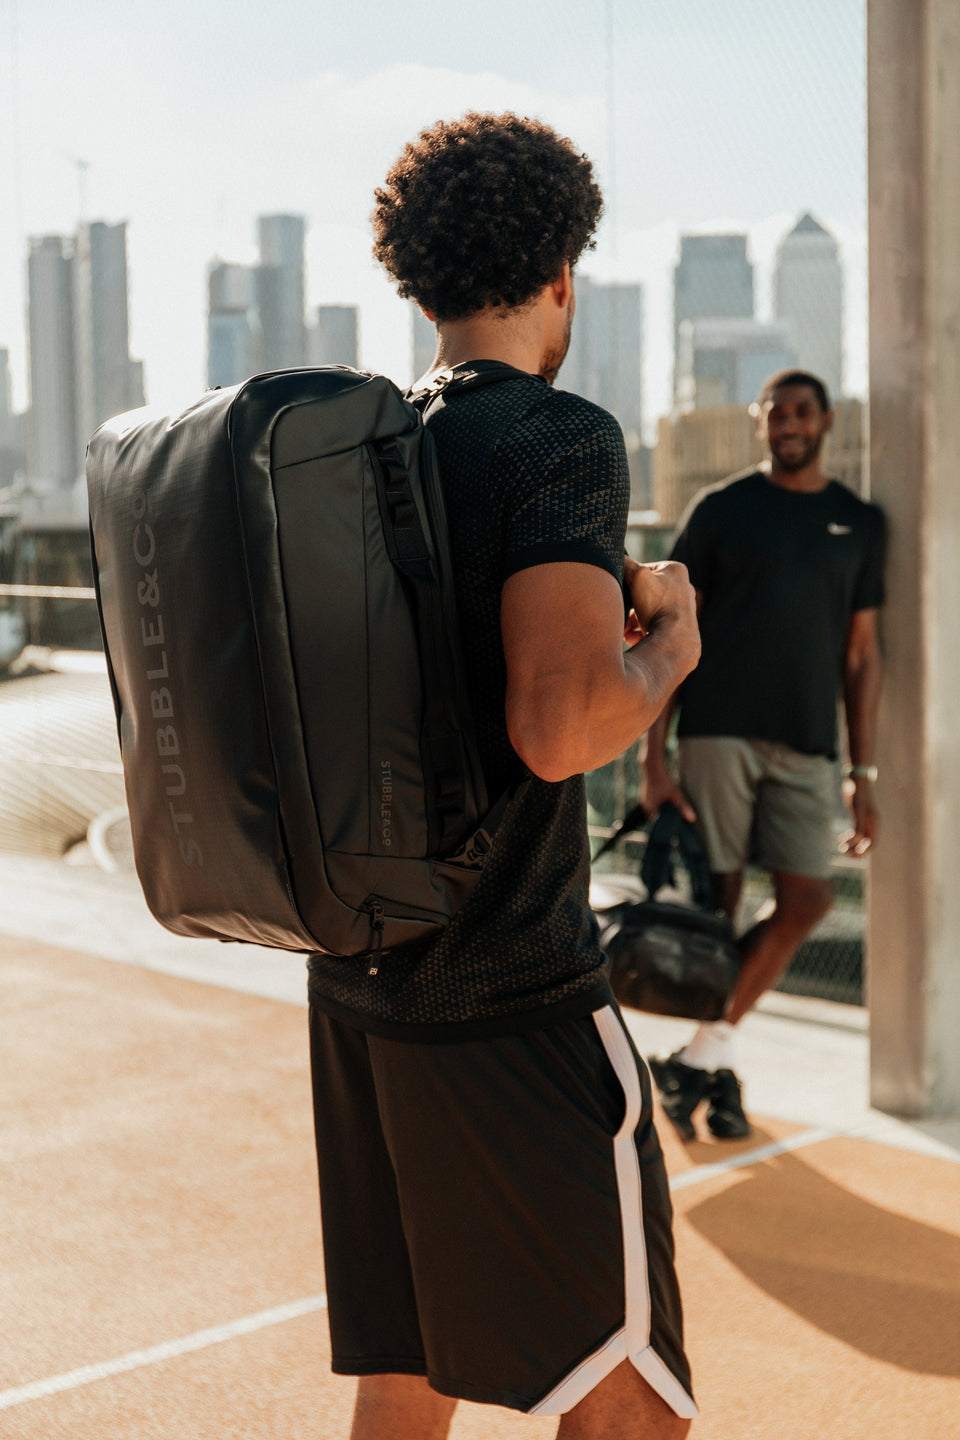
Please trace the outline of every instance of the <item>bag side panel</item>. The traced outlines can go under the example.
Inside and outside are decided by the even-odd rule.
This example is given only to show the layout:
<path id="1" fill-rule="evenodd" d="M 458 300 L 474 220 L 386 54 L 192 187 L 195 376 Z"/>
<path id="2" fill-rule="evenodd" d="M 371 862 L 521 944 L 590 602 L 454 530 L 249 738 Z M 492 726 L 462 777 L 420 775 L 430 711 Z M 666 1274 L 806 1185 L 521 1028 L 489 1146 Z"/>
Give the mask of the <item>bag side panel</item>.
<path id="1" fill-rule="evenodd" d="M 249 941 L 290 949 L 315 948 L 291 900 L 237 512 L 226 421 L 234 391 L 215 392 L 175 419 L 136 412 L 101 427 L 89 445 L 87 469 L 95 563 L 101 599 L 105 645 L 114 679 L 120 738 L 136 865 L 148 904 L 159 921 L 177 933 Z"/>

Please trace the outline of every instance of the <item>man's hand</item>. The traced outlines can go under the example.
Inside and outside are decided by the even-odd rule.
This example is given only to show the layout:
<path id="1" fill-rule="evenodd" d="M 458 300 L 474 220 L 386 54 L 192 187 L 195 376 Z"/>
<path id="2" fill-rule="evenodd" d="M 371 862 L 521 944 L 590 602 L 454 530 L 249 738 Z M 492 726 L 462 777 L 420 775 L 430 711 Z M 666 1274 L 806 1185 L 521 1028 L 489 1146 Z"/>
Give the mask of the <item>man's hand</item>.
<path id="1" fill-rule="evenodd" d="M 659 625 L 669 621 L 671 625 L 671 643 L 674 648 L 689 651 L 689 669 L 693 669 L 699 659 L 700 642 L 696 608 L 696 593 L 690 583 L 686 566 L 670 561 L 641 564 L 626 556 L 624 562 L 624 581 L 633 606 L 623 635 L 628 644 L 634 644 L 640 639 L 656 631 Z"/>
<path id="2" fill-rule="evenodd" d="M 696 820 L 696 813 L 690 801 L 666 768 L 652 767 L 644 765 L 638 798 L 639 802 L 649 817 L 653 818 L 665 803 L 673 803 L 687 820 L 693 824 Z"/>
<path id="3" fill-rule="evenodd" d="M 875 807 L 872 781 L 862 778 L 855 778 L 851 785 L 844 785 L 845 794 L 852 818 L 852 829 L 841 837 L 840 846 L 841 853 L 858 857 L 866 855 L 872 847 L 876 838 L 879 818 Z"/>

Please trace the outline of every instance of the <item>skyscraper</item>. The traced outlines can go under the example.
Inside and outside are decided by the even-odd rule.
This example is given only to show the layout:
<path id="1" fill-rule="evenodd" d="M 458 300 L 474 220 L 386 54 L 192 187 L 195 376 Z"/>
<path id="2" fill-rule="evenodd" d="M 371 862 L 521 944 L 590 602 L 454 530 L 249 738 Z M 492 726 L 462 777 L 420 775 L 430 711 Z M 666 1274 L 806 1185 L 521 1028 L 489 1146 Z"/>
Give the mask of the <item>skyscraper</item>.
<path id="1" fill-rule="evenodd" d="M 842 271 L 837 242 L 809 213 L 805 213 L 779 246 L 774 269 L 774 313 L 778 319 L 789 323 L 798 365 L 814 373 L 824 380 L 832 397 L 842 394 Z"/>
<path id="2" fill-rule="evenodd" d="M 748 405 L 756 399 L 764 382 L 772 373 L 798 363 L 792 345 L 790 328 L 786 322 L 763 323 L 752 319 L 685 319 L 680 326 L 676 401 L 682 409 Z"/>
<path id="3" fill-rule="evenodd" d="M 28 283 L 31 400 L 27 452 L 28 472 L 32 478 L 69 486 L 82 474 L 85 442 L 103 420 L 143 403 L 142 365 L 129 357 L 126 243 L 126 224 L 82 224 L 76 237 L 49 236 L 29 240 Z"/>
<path id="4" fill-rule="evenodd" d="M 683 321 L 720 318 L 751 318 L 754 313 L 753 268 L 747 257 L 747 236 L 742 234 L 682 235 L 680 260 L 674 271 L 674 398 L 678 396 L 680 339 L 680 328 Z"/>
<path id="5" fill-rule="evenodd" d="M 418 381 L 431 367 L 437 350 L 437 334 L 433 322 L 429 321 L 415 302 L 411 302 L 412 320 L 412 382 Z"/>
<path id="6" fill-rule="evenodd" d="M 308 345 L 309 361 L 310 365 L 348 365 L 356 368 L 358 364 L 358 311 L 356 306 L 346 305 L 320 305 L 315 308 L 316 321 L 308 333 Z"/>
<path id="7" fill-rule="evenodd" d="M 565 389 L 582 395 L 613 413 L 625 431 L 640 432 L 642 424 L 642 296 L 638 283 L 599 282 L 580 274 L 576 279 L 576 315 L 569 349 L 557 382 Z"/>
<path id="8" fill-rule="evenodd" d="M 82 454 L 78 441 L 73 312 L 73 257 L 70 245 L 62 236 L 48 236 L 29 240 L 28 263 L 28 321 L 30 360 L 30 413 L 28 437 L 28 471 L 32 477 L 65 486 L 72 484 L 79 474 Z"/>
<path id="9" fill-rule="evenodd" d="M 304 260 L 305 223 L 303 217 L 290 215 L 261 216 L 258 221 L 260 260 L 256 273 L 256 301 L 259 314 L 261 350 L 259 368 L 265 371 L 305 365 L 307 358 L 306 331 L 304 319 L 305 295 Z"/>
<path id="10" fill-rule="evenodd" d="M 129 347 L 126 223 L 110 225 L 98 222 L 80 225 L 75 244 L 74 265 L 74 329 L 78 438 L 83 445 L 96 428 L 109 417 L 143 404 L 142 373 L 139 364 L 130 360 Z"/>
<path id="11" fill-rule="evenodd" d="M 9 350 L 0 347 L 0 488 L 11 484 L 24 465 L 23 443 L 24 437 L 24 417 L 13 410 L 12 386 L 9 359 Z"/>
<path id="12" fill-rule="evenodd" d="M 260 370 L 259 319 L 255 305 L 255 273 L 250 267 L 215 261 L 208 272 L 208 385 L 227 387 L 241 382 Z"/>
<path id="13" fill-rule="evenodd" d="M 7 426 L 13 414 L 12 389 L 12 381 L 9 362 L 9 350 L 5 347 L 0 347 L 0 435 L 5 435 Z"/>

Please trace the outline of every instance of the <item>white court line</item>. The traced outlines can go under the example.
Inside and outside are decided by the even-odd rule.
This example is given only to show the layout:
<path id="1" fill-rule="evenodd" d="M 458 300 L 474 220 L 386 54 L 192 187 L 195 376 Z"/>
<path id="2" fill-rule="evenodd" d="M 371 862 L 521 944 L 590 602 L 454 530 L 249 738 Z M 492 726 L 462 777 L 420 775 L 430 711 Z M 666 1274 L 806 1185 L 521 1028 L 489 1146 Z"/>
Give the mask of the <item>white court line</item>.
<path id="1" fill-rule="evenodd" d="M 810 1129 L 746 1152 L 735 1155 L 724 1161 L 684 1172 L 672 1178 L 669 1183 L 671 1191 L 679 1190 L 737 1169 L 760 1163 L 770 1158 L 836 1137 L 846 1132 L 827 1129 Z"/>
<path id="2" fill-rule="evenodd" d="M 326 1308 L 326 1295 L 319 1295 L 260 1312 L 229 1323 L 107 1361 L 82 1367 L 59 1375 L 0 1392 L 0 1410 L 43 1398 L 195 1351 Z M 670 1180 L 670 1190 L 679 1190 L 737 1169 L 761 1163 L 767 1159 L 835 1137 L 843 1132 L 826 1129 L 811 1129 L 734 1156 L 727 1160 L 682 1173 Z"/>
<path id="3" fill-rule="evenodd" d="M 318 1295 L 269 1309 L 220 1326 L 197 1332 L 189 1336 L 130 1353 L 112 1360 L 86 1366 L 52 1377 L 0 1392 L 0 1409 L 5 1409 L 89 1384 L 102 1379 L 170 1359 L 324 1309 L 327 1303 L 327 1295 Z"/>

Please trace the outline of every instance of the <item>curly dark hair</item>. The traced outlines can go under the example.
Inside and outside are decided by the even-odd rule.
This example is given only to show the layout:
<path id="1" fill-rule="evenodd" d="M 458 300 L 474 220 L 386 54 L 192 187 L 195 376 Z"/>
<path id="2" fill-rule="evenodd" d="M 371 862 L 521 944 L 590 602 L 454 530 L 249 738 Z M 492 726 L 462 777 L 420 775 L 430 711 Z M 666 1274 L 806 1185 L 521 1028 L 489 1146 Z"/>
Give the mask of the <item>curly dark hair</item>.
<path id="1" fill-rule="evenodd" d="M 830 400 L 826 385 L 821 379 L 809 372 L 797 369 L 786 369 L 773 374 L 765 383 L 761 391 L 758 402 L 761 407 L 771 400 L 777 390 L 790 386 L 807 386 L 814 391 L 821 409 L 825 413 L 830 410 Z"/>
<path id="2" fill-rule="evenodd" d="M 397 283 L 400 296 L 413 299 L 440 321 L 460 319 L 487 307 L 515 308 L 524 304 L 560 274 L 565 259 L 573 265 L 585 248 L 593 248 L 593 235 L 604 203 L 589 160 L 571 142 L 535 118 L 472 112 L 455 121 L 438 121 L 407 146 L 375 194 L 373 254 Z"/>

